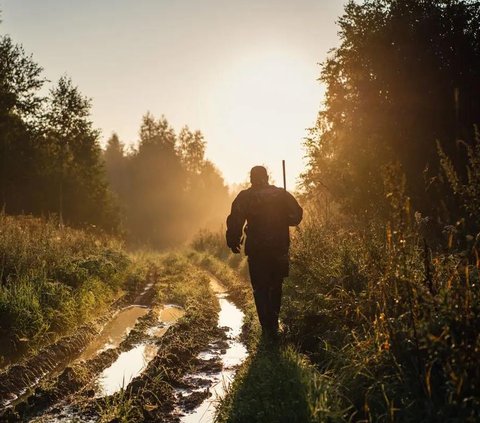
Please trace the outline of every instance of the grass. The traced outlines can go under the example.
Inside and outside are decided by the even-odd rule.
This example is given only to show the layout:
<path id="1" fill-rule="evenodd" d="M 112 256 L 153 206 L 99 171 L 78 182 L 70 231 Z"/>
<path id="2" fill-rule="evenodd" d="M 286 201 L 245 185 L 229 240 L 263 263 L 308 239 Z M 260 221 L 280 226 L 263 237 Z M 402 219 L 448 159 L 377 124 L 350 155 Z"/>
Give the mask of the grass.
<path id="1" fill-rule="evenodd" d="M 12 217 L 0 214 L 0 340 L 0 365 L 4 359 L 42 346 L 104 312 L 110 304 L 142 271 L 136 261 L 127 256 L 121 244 L 116 240 L 100 234 L 60 227 L 54 221 L 46 221 L 26 216 Z"/>
<path id="2" fill-rule="evenodd" d="M 317 372 L 306 357 L 300 354 L 290 346 L 270 345 L 261 339 L 257 339 L 257 343 L 251 352 L 250 356 L 237 373 L 236 377 L 226 396 L 221 402 L 217 411 L 216 422 L 223 423 L 259 422 L 264 423 L 298 423 L 332 421 L 341 420 L 341 414 L 335 412 L 335 406 L 331 404 L 331 400 L 325 393 L 330 390 L 326 387 L 331 384 L 330 378 Z"/>
<path id="3" fill-rule="evenodd" d="M 428 221 L 419 215 L 413 216 L 401 191 L 391 195 L 391 219 L 384 224 L 375 221 L 368 227 L 356 227 L 343 220 L 324 222 L 313 213 L 293 235 L 291 274 L 285 281 L 281 314 L 287 347 L 274 352 L 259 348 L 258 330 L 251 330 L 250 348 L 251 358 L 243 365 L 217 416 L 220 422 L 254 421 L 320 421 L 409 422 L 426 421 L 474 422 L 480 420 L 480 369 L 480 346 L 479 235 L 464 233 L 462 221 L 454 228 L 446 228 L 443 243 L 431 248 L 423 227 Z M 193 245 L 204 254 L 214 254 L 217 258 L 204 261 L 222 260 L 229 268 L 245 273 L 245 264 L 241 260 L 234 265 L 221 235 L 202 236 Z M 256 326 L 254 311 L 247 313 L 247 326 Z M 290 403 L 291 391 L 296 393 Z"/>
<path id="4" fill-rule="evenodd" d="M 480 415 L 477 362 L 480 358 L 478 267 L 467 252 L 447 248 L 435 251 L 426 249 L 415 223 L 408 223 L 407 210 L 401 210 L 404 218 L 398 216 L 390 222 L 383 237 L 381 226 L 362 230 L 320 224 L 316 221 L 307 222 L 294 242 L 292 273 L 285 286 L 282 314 L 287 338 L 309 356 L 319 370 L 334 375 L 335 383 L 326 395 L 338 395 L 339 409 L 349 409 L 343 418 L 370 421 L 477 421 Z"/>

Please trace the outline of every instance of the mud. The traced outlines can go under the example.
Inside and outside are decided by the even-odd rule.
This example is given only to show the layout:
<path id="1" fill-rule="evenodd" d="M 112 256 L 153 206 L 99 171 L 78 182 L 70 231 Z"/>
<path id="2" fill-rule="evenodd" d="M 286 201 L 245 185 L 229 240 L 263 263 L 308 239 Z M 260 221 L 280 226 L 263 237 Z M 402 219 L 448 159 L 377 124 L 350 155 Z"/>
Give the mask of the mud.
<path id="1" fill-rule="evenodd" d="M 129 293 L 124 297 L 115 300 L 112 304 L 109 312 L 93 321 L 78 328 L 74 334 L 62 337 L 56 342 L 43 348 L 37 353 L 30 357 L 20 358 L 15 359 L 16 364 L 11 365 L 0 371 L 0 417 L 6 407 L 19 401 L 47 377 L 57 375 L 89 345 L 101 332 L 104 327 L 121 309 L 125 307 L 133 296 L 138 303 L 145 304 L 151 302 L 154 294 L 151 282 L 139 294 Z"/>
<path id="2" fill-rule="evenodd" d="M 144 306 L 131 306 L 119 311 L 106 325 L 105 325 L 100 333 L 86 348 L 78 358 L 82 360 L 88 360 L 92 358 L 104 349 L 117 348 L 136 323 L 138 319 L 148 313 L 149 309 Z"/>
<path id="3" fill-rule="evenodd" d="M 218 339 L 209 344 L 208 348 L 198 354 L 195 361 L 194 370 L 183 378 L 184 384 L 191 384 L 188 388 L 177 389 L 176 395 L 177 399 L 177 407 L 181 415 L 180 422 L 189 423 L 210 423 L 214 421 L 216 403 L 225 393 L 233 379 L 237 368 L 247 358 L 247 350 L 240 340 L 244 316 L 243 312 L 228 299 L 224 287 L 212 276 L 210 283 L 211 289 L 215 292 L 220 305 L 220 311 L 218 321 L 218 327 L 225 332 L 225 339 Z"/>
<path id="4" fill-rule="evenodd" d="M 0 421 L 17 421 L 12 416 L 20 417 L 31 413 L 32 408 L 41 410 L 63 397 L 77 391 L 89 381 L 91 376 L 106 367 L 117 358 L 120 352 L 108 347 L 108 343 L 118 343 L 131 329 L 138 317 L 148 312 L 148 307 L 130 306 L 119 309 L 125 304 L 123 300 L 114 302 L 114 309 L 106 316 L 102 316 L 95 321 L 81 327 L 75 334 L 61 338 L 58 342 L 41 350 L 38 354 L 20 364 L 13 365 L 0 374 Z M 136 299 L 141 299 L 153 291 L 150 284 L 149 291 L 144 291 Z M 113 338 L 101 334 L 109 334 L 108 329 L 113 329 Z M 87 359 L 87 363 L 75 361 L 79 356 L 83 359 Z M 122 335 L 121 325 L 124 329 Z M 85 356 L 81 356 L 82 351 Z"/>
<path id="5" fill-rule="evenodd" d="M 77 349 L 76 354 L 71 354 L 63 368 L 26 394 L 24 400 L 0 414 L 0 421 L 16 421 L 67 422 L 71 421 L 88 422 L 105 418 L 117 404 L 129 404 L 131 414 L 128 421 L 165 422 L 212 422 L 215 409 L 215 403 L 233 377 L 238 366 L 246 356 L 246 351 L 239 339 L 242 326 L 243 313 L 228 300 L 225 289 L 213 279 L 210 286 L 215 292 L 218 304 L 209 297 L 201 300 L 201 304 L 190 306 L 182 320 L 185 311 L 174 305 L 149 310 L 142 306 L 129 307 L 117 313 L 116 318 L 102 324 L 103 330 L 89 328 L 92 334 L 82 347 Z M 153 290 L 148 287 L 142 294 L 149 295 Z M 139 303 L 145 297 L 140 294 Z M 151 296 L 147 302 L 153 302 Z M 72 361 L 72 355 L 78 358 Z"/>

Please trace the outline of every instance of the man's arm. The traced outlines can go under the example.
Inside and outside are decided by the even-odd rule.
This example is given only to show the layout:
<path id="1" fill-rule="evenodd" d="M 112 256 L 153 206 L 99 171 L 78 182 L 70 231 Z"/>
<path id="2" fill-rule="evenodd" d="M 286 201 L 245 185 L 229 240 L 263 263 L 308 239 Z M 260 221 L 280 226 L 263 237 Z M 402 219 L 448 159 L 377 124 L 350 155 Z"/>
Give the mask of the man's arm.
<path id="1" fill-rule="evenodd" d="M 297 226 L 301 222 L 303 215 L 303 211 L 302 207 L 298 204 L 297 200 L 289 193 L 286 191 L 286 200 L 287 218 L 289 226 Z"/>
<path id="2" fill-rule="evenodd" d="M 231 212 L 227 218 L 227 222 L 226 238 L 227 246 L 235 253 L 239 253 L 241 244 L 242 233 L 246 218 L 244 195 L 242 190 L 232 203 Z"/>

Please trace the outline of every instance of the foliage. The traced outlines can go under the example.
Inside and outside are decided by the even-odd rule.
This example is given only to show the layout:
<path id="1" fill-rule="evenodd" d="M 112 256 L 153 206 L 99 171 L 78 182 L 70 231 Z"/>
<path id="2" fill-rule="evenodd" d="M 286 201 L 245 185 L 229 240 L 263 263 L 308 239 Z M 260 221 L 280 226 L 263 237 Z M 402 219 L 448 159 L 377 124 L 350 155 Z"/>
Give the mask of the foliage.
<path id="1" fill-rule="evenodd" d="M 480 114 L 480 103 L 476 88 L 480 70 L 480 4 L 466 0 L 430 1 L 367 0 L 361 4 L 350 0 L 339 20 L 340 45 L 323 64 L 321 78 L 327 88 L 325 105 L 318 115 L 317 123 L 306 142 L 309 166 L 303 177 L 303 185 L 309 198 L 316 201 L 325 193 L 352 215 L 358 217 L 383 218 L 388 209 L 385 199 L 382 172 L 385 165 L 398 162 L 406 176 L 407 189 L 411 198 L 413 207 L 425 215 L 446 218 L 432 205 L 449 193 L 445 188 L 437 185 L 439 166 L 435 142 L 440 141 L 446 153 L 460 170 L 465 167 L 465 158 L 458 154 L 457 140 L 461 139 L 469 145 L 474 137 L 472 129 Z M 448 223 L 458 220 L 458 210 L 447 201 Z"/>
<path id="2" fill-rule="evenodd" d="M 234 254 L 227 248 L 225 238 L 223 231 L 211 231 L 203 230 L 198 232 L 192 241 L 191 246 L 198 254 L 191 255 L 191 258 L 198 264 L 207 269 L 228 286 L 229 290 L 234 291 L 243 291 L 244 286 L 249 284 L 249 276 L 247 262 L 247 258 L 239 254 Z M 241 295 L 245 296 L 245 292 Z"/>
<path id="3" fill-rule="evenodd" d="M 382 224 L 363 229 L 320 223 L 314 215 L 303 227 L 294 242 L 292 272 L 285 285 L 282 317 L 288 338 L 308 354 L 322 371 L 331 373 L 336 381 L 326 395 L 340 394 L 340 408 L 354 407 L 343 417 L 376 421 L 476 421 L 480 415 L 480 405 L 477 386 L 480 337 L 478 326 L 480 316 L 479 265 L 466 254 L 455 254 L 455 250 L 433 253 L 420 235 L 421 217 L 407 219 L 410 213 L 398 193 L 397 199 L 391 199 L 391 219 L 386 228 Z"/>
<path id="4" fill-rule="evenodd" d="M 127 154 L 122 145 L 115 133 L 110 139 L 104 154 L 109 180 L 125 213 L 124 224 L 129 239 L 135 243 L 148 245 L 161 248 L 171 246 L 187 240 L 192 233 L 203 227 L 214 226 L 224 219 L 229 199 L 228 191 L 217 169 L 204 157 L 205 143 L 203 136 L 199 131 L 191 132 L 186 126 L 177 135 L 165 118 L 156 119 L 148 112 L 143 118 L 139 133 L 140 137 L 138 148 Z"/>
<path id="5" fill-rule="evenodd" d="M 50 168 L 52 179 L 57 181 L 58 189 L 59 213 L 62 219 L 64 214 L 69 222 L 76 224 L 94 224 L 113 231 L 118 228 L 117 214 L 110 199 L 101 159 L 101 152 L 98 140 L 99 132 L 93 128 L 89 118 L 91 105 L 90 100 L 82 96 L 78 89 L 68 77 L 62 77 L 51 91 L 46 113 L 46 142 L 51 149 L 53 162 Z"/>
<path id="6" fill-rule="evenodd" d="M 473 145 L 463 144 L 465 148 L 467 161 L 466 168 L 466 175 L 462 177 L 463 172 L 456 169 L 452 160 L 445 152 L 439 143 L 438 148 L 442 170 L 445 177 L 456 198 L 458 204 L 466 217 L 462 223 L 466 230 L 474 233 L 480 231 L 480 222 L 478 219 L 478 215 L 480 208 L 480 134 L 477 129 L 475 142 Z"/>
<path id="7" fill-rule="evenodd" d="M 29 217 L 10 217 L 0 214 L 0 339 L 2 339 L 0 354 L 6 356 L 18 349 L 32 348 L 41 345 L 89 320 L 104 310 L 115 297 L 135 265 L 125 254 L 118 242 L 105 236 L 67 228 L 59 229 L 55 222 L 46 222 Z"/>
<path id="8" fill-rule="evenodd" d="M 341 44 L 324 64 L 321 79 L 327 86 L 327 100 L 307 143 L 309 166 L 303 177 L 304 199 L 308 202 L 307 217 L 293 242 L 291 274 L 285 285 L 282 316 L 287 338 L 311 358 L 319 370 L 331 374 L 335 382 L 327 387 L 326 396 L 334 397 L 345 419 L 359 421 L 477 421 L 480 417 L 479 376 L 477 363 L 480 358 L 479 225 L 478 135 L 474 130 L 480 114 L 480 102 L 475 90 L 480 60 L 480 4 L 472 1 L 367 0 L 362 4 L 349 1 L 339 21 Z"/>
<path id="9" fill-rule="evenodd" d="M 37 92 L 43 86 L 44 80 L 41 76 L 42 68 L 35 63 L 31 57 L 26 55 L 22 47 L 13 43 L 10 37 L 1 35 L 0 40 L 0 197 L 2 208 L 8 202 L 12 202 L 14 207 L 18 207 L 22 201 L 22 194 L 26 192 L 32 193 L 32 184 L 29 180 L 35 168 L 35 160 L 37 156 L 32 133 L 32 123 L 35 117 L 39 114 L 42 101 Z"/>
<path id="10" fill-rule="evenodd" d="M 89 119 L 90 111 L 90 100 L 82 96 L 69 78 L 63 76 L 51 90 L 49 97 L 41 97 L 40 92 L 45 82 L 40 66 L 7 36 L 0 36 L 0 192 L 2 209 L 10 214 L 33 213 L 37 215 L 58 214 L 61 220 L 76 226 L 97 225 L 109 231 L 116 231 L 118 227 L 118 214 L 108 189 L 102 164 L 99 143 L 99 132 L 93 128 Z"/>

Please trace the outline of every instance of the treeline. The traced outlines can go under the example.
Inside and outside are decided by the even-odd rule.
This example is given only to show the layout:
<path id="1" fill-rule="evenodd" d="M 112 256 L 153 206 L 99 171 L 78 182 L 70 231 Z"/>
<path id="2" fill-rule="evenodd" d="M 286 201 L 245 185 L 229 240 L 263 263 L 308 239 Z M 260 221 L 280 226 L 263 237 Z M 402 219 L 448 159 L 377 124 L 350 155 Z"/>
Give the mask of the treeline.
<path id="1" fill-rule="evenodd" d="M 83 96 L 68 77 L 62 77 L 45 98 L 39 93 L 47 81 L 42 75 L 42 68 L 6 35 L 0 38 L 0 203 L 5 213 L 12 214 L 30 213 L 38 215 L 56 214 L 67 223 L 75 225 L 94 224 L 111 231 L 117 229 L 119 222 L 119 214 L 109 192 L 102 165 L 98 131 L 94 129 L 89 117 L 90 111 L 90 100 Z"/>
<path id="2" fill-rule="evenodd" d="M 108 179 L 122 207 L 123 225 L 129 239 L 134 243 L 146 243 L 160 248 L 175 245 L 190 238 L 200 228 L 217 227 L 224 221 L 229 202 L 228 190 L 221 176 L 213 164 L 204 157 L 206 143 L 201 132 L 192 130 L 185 126 L 177 135 L 165 118 L 156 119 L 150 114 L 146 114 L 142 120 L 139 133 L 140 138 L 137 147 L 127 151 L 117 135 L 113 134 L 109 140 L 104 154 Z"/>
<path id="3" fill-rule="evenodd" d="M 471 219 L 460 228 L 465 233 L 479 231 L 479 222 L 468 209 L 480 178 L 471 167 L 469 157 L 479 140 L 477 125 L 480 121 L 480 2 L 464 0 L 446 1 L 428 0 L 422 1 L 368 0 L 360 4 L 352 1 L 346 5 L 344 14 L 339 20 L 341 42 L 322 66 L 321 80 L 326 86 L 326 101 L 318 116 L 318 121 L 307 142 L 309 166 L 303 177 L 303 185 L 310 199 L 337 205 L 343 211 L 363 222 L 378 218 L 389 219 L 389 195 L 393 193 L 392 185 L 404 185 L 413 209 L 428 217 L 437 232 L 447 225 L 454 225 L 469 213 Z"/>
<path id="4" fill-rule="evenodd" d="M 84 96 L 68 77 L 64 76 L 43 96 L 47 82 L 42 73 L 43 69 L 18 45 L 8 36 L 0 36 L 0 209 L 7 214 L 31 214 L 39 216 L 57 216 L 59 222 L 74 226 L 94 226 L 111 233 L 121 234 L 138 243 L 162 247 L 183 241 L 194 231 L 213 222 L 219 224 L 225 213 L 228 201 L 228 190 L 214 165 L 204 158 L 205 142 L 200 132 L 192 132 L 185 126 L 177 136 L 164 118 L 157 120 L 147 114 L 141 123 L 139 146 L 128 153 L 115 135 L 111 138 L 104 154 L 100 146 L 100 133 L 90 121 L 91 100 Z"/>

